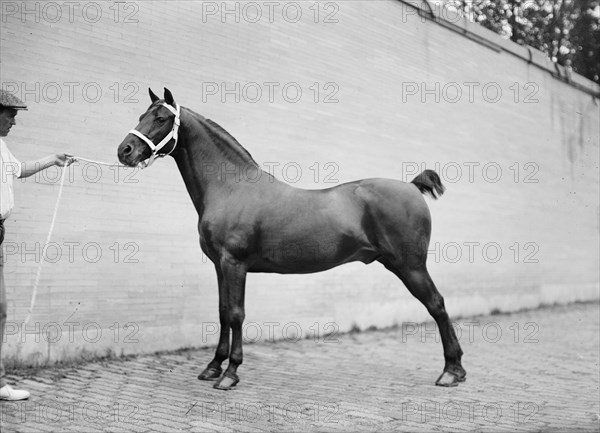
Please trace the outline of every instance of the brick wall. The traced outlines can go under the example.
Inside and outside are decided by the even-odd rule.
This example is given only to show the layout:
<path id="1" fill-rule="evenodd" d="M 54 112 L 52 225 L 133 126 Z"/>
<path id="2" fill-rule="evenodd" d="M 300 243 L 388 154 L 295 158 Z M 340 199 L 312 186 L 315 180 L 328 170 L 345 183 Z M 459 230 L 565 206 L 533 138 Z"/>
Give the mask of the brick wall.
<path id="1" fill-rule="evenodd" d="M 161 94 L 163 85 L 170 89 L 179 103 L 219 122 L 240 141 L 267 170 L 299 187 L 322 188 L 365 177 L 390 177 L 409 181 L 424 167 L 437 169 L 449 190 L 440 201 L 430 202 L 433 230 L 429 267 L 452 316 L 487 313 L 494 309 L 513 310 L 548 303 L 598 299 L 599 222 L 598 169 L 598 86 L 575 75 L 570 85 L 540 53 L 517 46 L 471 24 L 454 19 L 436 22 L 420 15 L 410 6 L 396 0 L 373 1 L 252 3 L 193 2 L 2 2 L 1 85 L 21 95 L 31 109 L 18 115 L 18 124 L 5 139 L 15 155 L 24 161 L 60 151 L 102 161 L 116 162 L 116 148 L 148 104 L 147 87 Z M 143 171 L 80 163 L 69 170 L 58 211 L 55 230 L 45 258 L 40 254 L 48 232 L 60 186 L 58 169 L 16 183 L 17 206 L 7 225 L 5 274 L 8 294 L 7 357 L 30 363 L 107 353 L 136 353 L 210 344 L 216 342 L 217 294 L 213 265 L 200 252 L 196 227 L 197 217 L 173 160 L 166 159 Z M 320 274 L 293 276 L 253 274 L 248 277 L 246 338 L 250 340 L 303 336 L 427 319 L 427 313 L 395 277 L 378 264 L 355 263 Z M 39 265 L 42 269 L 31 320 L 24 326 Z"/>

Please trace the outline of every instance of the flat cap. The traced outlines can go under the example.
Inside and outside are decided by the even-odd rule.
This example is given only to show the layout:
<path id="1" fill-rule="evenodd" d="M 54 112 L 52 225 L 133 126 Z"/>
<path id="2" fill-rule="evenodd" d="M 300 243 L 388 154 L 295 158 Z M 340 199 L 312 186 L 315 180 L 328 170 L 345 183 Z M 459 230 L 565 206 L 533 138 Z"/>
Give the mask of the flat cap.
<path id="1" fill-rule="evenodd" d="M 11 108 L 18 110 L 27 110 L 26 104 L 17 97 L 4 89 L 0 89 L 0 106 L 4 107 Z"/>

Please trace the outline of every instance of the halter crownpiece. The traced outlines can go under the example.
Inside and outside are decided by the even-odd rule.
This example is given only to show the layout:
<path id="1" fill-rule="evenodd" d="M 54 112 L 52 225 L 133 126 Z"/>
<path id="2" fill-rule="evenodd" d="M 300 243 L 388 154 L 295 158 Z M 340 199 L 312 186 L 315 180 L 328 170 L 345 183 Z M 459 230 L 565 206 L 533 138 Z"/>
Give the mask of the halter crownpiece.
<path id="1" fill-rule="evenodd" d="M 152 151 L 152 155 L 147 161 L 141 162 L 142 168 L 148 167 L 153 163 L 156 158 L 163 157 L 171 154 L 176 148 L 178 140 L 178 131 L 180 124 L 180 106 L 176 102 L 174 107 L 164 102 L 161 104 L 175 115 L 175 116 L 172 130 L 163 138 L 161 142 L 156 145 L 147 137 L 134 128 L 128 132 L 143 140 L 148 145 Z M 172 139 L 174 139 L 174 144 L 171 150 L 167 153 L 159 154 L 158 152 Z"/>

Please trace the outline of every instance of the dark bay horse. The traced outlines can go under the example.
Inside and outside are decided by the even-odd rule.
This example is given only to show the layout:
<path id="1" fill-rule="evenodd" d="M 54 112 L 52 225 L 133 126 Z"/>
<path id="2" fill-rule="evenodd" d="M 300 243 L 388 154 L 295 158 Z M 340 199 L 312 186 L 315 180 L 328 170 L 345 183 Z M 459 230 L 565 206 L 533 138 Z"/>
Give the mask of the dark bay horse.
<path id="1" fill-rule="evenodd" d="M 242 361 L 242 327 L 245 316 L 244 302 L 246 274 L 250 272 L 281 273 L 310 273 L 323 271 L 352 261 L 379 262 L 396 275 L 416 298 L 422 302 L 438 325 L 442 339 L 445 362 L 444 371 L 435 383 L 441 386 L 454 386 L 465 380 L 466 373 L 461 364 L 462 351 L 446 311 L 443 298 L 435 286 L 426 268 L 426 261 L 431 229 L 430 213 L 422 194 L 428 194 L 435 198 L 445 192 L 439 177 L 434 171 L 426 170 L 409 183 L 389 179 L 375 178 L 356 181 L 321 190 L 304 190 L 293 187 L 264 172 L 245 149 L 228 133 L 214 122 L 188 109 L 178 106 L 169 90 L 165 89 L 163 100 L 149 90 L 152 103 L 140 118 L 137 127 L 128 134 L 118 148 L 118 160 L 129 166 L 151 163 L 155 158 L 169 154 L 174 158 L 199 216 L 200 247 L 215 265 L 219 294 L 220 337 L 214 358 L 198 377 L 203 380 L 219 379 L 213 387 L 228 390 L 239 382 L 237 370 Z M 222 374 L 221 364 L 229 357 L 228 369 Z"/>

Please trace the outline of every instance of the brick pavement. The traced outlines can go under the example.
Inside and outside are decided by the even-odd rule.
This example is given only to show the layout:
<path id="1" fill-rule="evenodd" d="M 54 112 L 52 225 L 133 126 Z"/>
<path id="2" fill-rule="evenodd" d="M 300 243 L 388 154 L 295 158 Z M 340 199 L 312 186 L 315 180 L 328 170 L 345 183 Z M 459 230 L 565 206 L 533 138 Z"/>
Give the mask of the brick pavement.
<path id="1" fill-rule="evenodd" d="M 2 432 L 117 432 L 186 431 L 208 432 L 321 431 L 599 431 L 599 336 L 600 318 L 599 303 L 553 307 L 517 313 L 455 320 L 464 352 L 463 363 L 468 372 L 467 381 L 456 388 L 444 389 L 433 385 L 442 368 L 442 351 L 432 324 L 404 324 L 395 329 L 305 339 L 295 342 L 264 342 L 245 345 L 245 363 L 240 369 L 242 381 L 234 391 L 215 391 L 209 383 L 196 380 L 197 375 L 212 357 L 213 349 L 201 349 L 139 357 L 125 361 L 94 362 L 71 368 L 43 370 L 28 378 L 8 376 L 33 393 L 28 402 L 0 403 Z"/>

